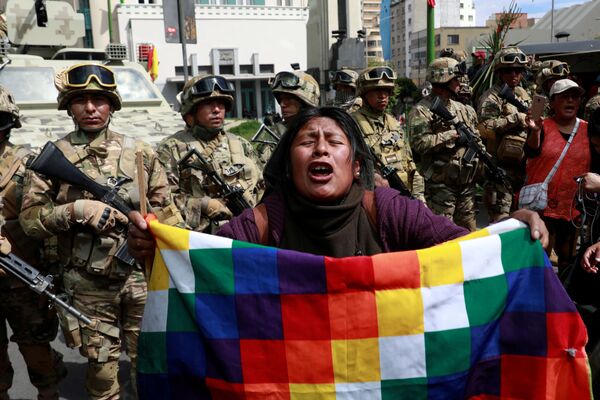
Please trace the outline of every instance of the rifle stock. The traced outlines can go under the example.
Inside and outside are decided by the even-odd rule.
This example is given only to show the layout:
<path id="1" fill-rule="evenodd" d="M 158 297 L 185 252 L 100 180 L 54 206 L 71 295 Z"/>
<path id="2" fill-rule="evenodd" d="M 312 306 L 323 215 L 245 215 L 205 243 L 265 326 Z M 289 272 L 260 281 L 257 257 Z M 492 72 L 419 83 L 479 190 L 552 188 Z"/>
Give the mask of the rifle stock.
<path id="1" fill-rule="evenodd" d="M 178 161 L 179 168 L 186 166 L 203 172 L 214 184 L 218 186 L 222 196 L 227 202 L 227 206 L 235 216 L 239 215 L 246 209 L 252 206 L 247 202 L 243 196 L 244 189 L 232 186 L 225 182 L 208 161 L 203 157 L 201 153 L 193 147 Z M 197 162 L 191 161 L 191 157 L 195 157 L 199 160 Z"/>
<path id="2" fill-rule="evenodd" d="M 506 84 L 504 84 L 499 92 L 499 96 L 506 101 L 517 108 L 520 112 L 525 113 L 529 112 L 529 107 L 528 107 L 516 98 L 512 89 Z"/>
<path id="3" fill-rule="evenodd" d="M 384 164 L 383 162 L 377 155 L 369 145 L 369 150 L 374 161 L 383 178 L 387 180 L 391 188 L 395 189 L 403 195 L 412 199 L 415 199 L 412 193 L 397 174 L 398 169 L 392 166 Z"/>
<path id="4" fill-rule="evenodd" d="M 98 200 L 116 209 L 127 216 L 133 210 L 117 193 L 117 187 L 113 188 L 99 184 L 90 178 L 67 159 L 59 148 L 53 142 L 47 142 L 40 153 L 27 167 L 32 170 L 45 176 L 65 182 L 85 190 L 90 193 Z M 117 251 L 115 257 L 130 266 L 134 264 L 135 260 L 128 252 L 126 241 L 124 241 Z"/>
<path id="5" fill-rule="evenodd" d="M 90 325 L 92 321 L 78 310 L 65 302 L 57 296 L 49 291 L 53 286 L 51 275 L 45 276 L 39 271 L 12 253 L 6 255 L 0 254 L 0 267 L 4 270 L 10 273 L 28 285 L 30 289 L 40 294 L 44 294 L 56 304 L 86 324 Z"/>
<path id="6" fill-rule="evenodd" d="M 501 168 L 497 166 L 485 149 L 481 146 L 472 130 L 468 127 L 447 109 L 439 97 L 435 97 L 429 109 L 433 113 L 453 125 L 456 130 L 459 134 L 466 142 L 468 148 L 463 157 L 464 161 L 471 162 L 477 155 L 487 168 L 493 180 L 504 185 L 509 191 L 511 188 L 505 173 Z"/>

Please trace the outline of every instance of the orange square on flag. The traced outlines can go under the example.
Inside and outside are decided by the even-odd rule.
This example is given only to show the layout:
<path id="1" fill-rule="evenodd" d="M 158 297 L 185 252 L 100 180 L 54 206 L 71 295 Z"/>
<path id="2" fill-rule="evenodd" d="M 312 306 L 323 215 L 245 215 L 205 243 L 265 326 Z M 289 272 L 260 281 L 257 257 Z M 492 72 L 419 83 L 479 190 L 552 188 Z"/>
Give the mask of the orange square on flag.
<path id="1" fill-rule="evenodd" d="M 354 339 L 378 337 L 377 305 L 374 292 L 364 292 L 356 292 L 341 294 L 335 294 L 329 295 L 329 312 L 331 335 L 331 339 Z"/>
<path id="2" fill-rule="evenodd" d="M 419 258 L 414 250 L 409 252 L 404 252 L 384 253 L 373 256 L 372 260 L 374 272 L 375 286 L 375 290 L 387 289 L 410 288 L 420 288 L 421 284 Z"/>

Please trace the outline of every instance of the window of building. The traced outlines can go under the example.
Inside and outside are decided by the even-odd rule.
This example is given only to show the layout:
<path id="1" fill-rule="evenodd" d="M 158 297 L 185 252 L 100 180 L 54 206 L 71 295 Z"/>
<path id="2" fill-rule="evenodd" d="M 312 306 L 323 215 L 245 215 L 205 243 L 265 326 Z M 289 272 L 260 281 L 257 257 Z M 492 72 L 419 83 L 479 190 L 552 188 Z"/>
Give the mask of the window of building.
<path id="1" fill-rule="evenodd" d="M 408 18 L 408 25 L 412 25 L 412 19 L 410 18 Z"/>
<path id="2" fill-rule="evenodd" d="M 441 45 L 441 41 L 440 34 L 436 34 L 435 37 L 434 42 L 435 40 L 435 46 L 439 46 Z"/>
<path id="3" fill-rule="evenodd" d="M 461 2 L 460 5 L 460 9 L 463 9 L 464 7 L 464 3 Z"/>
<path id="4" fill-rule="evenodd" d="M 370 57 L 376 57 L 377 53 L 378 52 L 373 51 L 369 51 L 368 53 L 367 51 L 367 56 Z"/>
<path id="5" fill-rule="evenodd" d="M 274 73 L 274 64 L 260 64 L 259 67 L 259 72 L 262 73 Z"/>
<path id="6" fill-rule="evenodd" d="M 375 47 L 377 45 L 377 41 L 373 40 L 369 40 L 367 43 L 367 46 L 370 47 Z"/>
<path id="7" fill-rule="evenodd" d="M 412 10 L 412 5 L 410 4 L 408 4 L 408 11 L 411 12 Z"/>
<path id="8" fill-rule="evenodd" d="M 141 4 L 155 4 L 156 0 L 138 0 L 138 3 Z"/>
<path id="9" fill-rule="evenodd" d="M 460 15 L 460 19 L 461 21 L 464 20 L 464 15 Z"/>
<path id="10" fill-rule="evenodd" d="M 459 35 L 453 34 L 451 34 L 447 36 L 447 43 L 448 45 L 452 45 L 459 44 Z"/>
<path id="11" fill-rule="evenodd" d="M 471 15 L 469 15 L 468 19 L 471 23 L 473 20 L 473 16 Z"/>
<path id="12" fill-rule="evenodd" d="M 252 74 L 253 72 L 253 65 L 251 64 L 240 64 L 240 73 L 243 74 Z"/>
<path id="13" fill-rule="evenodd" d="M 220 74 L 229 75 L 233 75 L 234 73 L 234 66 L 232 65 L 220 65 L 219 68 Z"/>

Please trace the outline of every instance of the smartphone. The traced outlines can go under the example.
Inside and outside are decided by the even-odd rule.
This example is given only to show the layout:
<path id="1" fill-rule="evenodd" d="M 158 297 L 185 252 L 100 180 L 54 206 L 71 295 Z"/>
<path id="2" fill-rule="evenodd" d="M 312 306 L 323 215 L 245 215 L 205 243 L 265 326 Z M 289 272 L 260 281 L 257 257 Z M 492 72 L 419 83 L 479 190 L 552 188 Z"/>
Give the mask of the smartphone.
<path id="1" fill-rule="evenodd" d="M 545 96 L 539 95 L 535 95 L 533 99 L 533 103 L 530 109 L 531 115 L 530 119 L 534 121 L 539 119 L 542 115 L 545 107 L 547 98 Z"/>

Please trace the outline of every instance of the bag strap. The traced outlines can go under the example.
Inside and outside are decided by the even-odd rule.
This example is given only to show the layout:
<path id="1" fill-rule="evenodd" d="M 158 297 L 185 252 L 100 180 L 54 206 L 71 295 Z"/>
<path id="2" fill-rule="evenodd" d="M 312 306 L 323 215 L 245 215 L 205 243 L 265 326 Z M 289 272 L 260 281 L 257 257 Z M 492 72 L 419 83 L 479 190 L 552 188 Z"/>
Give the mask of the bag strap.
<path id="1" fill-rule="evenodd" d="M 576 117 L 576 122 L 569 138 L 560 156 L 549 173 L 545 179 L 543 183 L 547 185 L 550 181 L 564 158 L 566 154 L 575 135 L 578 130 L 580 123 L 580 119 Z"/>
<path id="2" fill-rule="evenodd" d="M 259 240 L 259 244 L 264 245 L 268 245 L 268 217 L 266 205 L 262 203 L 253 208 L 253 212 L 256 226 L 258 232 Z"/>
<path id="3" fill-rule="evenodd" d="M 375 195 L 374 191 L 365 190 L 362 201 L 362 206 L 366 213 L 370 223 L 377 232 L 377 211 L 375 203 Z"/>

